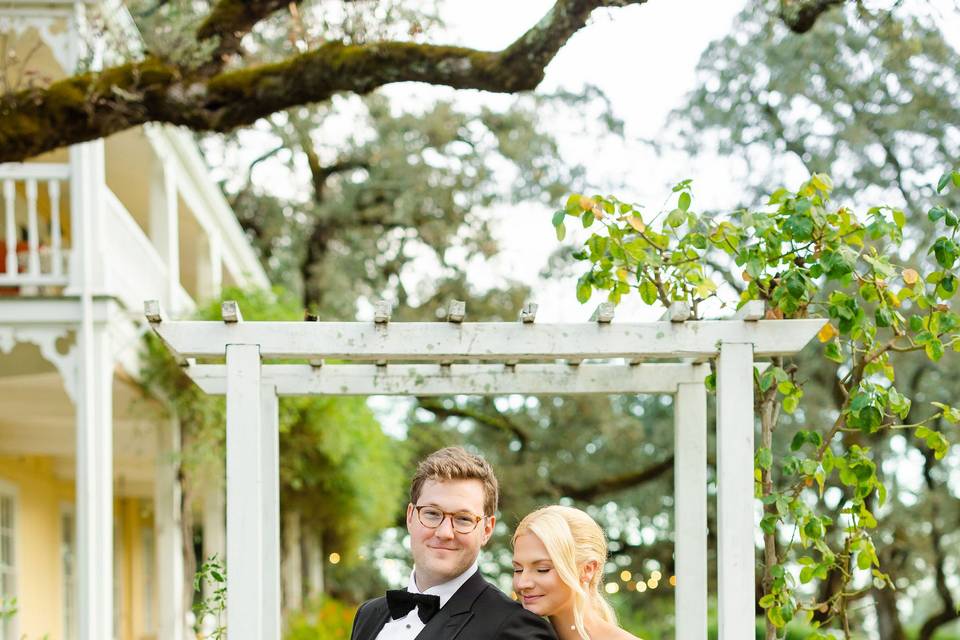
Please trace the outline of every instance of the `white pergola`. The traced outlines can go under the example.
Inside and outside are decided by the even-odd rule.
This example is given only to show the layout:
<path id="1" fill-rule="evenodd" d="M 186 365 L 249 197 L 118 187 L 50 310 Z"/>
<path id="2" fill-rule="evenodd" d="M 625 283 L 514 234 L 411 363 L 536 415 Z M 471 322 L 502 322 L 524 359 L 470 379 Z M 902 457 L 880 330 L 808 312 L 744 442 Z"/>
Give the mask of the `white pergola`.
<path id="1" fill-rule="evenodd" d="M 747 304 L 733 320 L 693 321 L 686 305 L 674 305 L 660 322 L 613 323 L 613 306 L 604 302 L 588 323 L 535 323 L 536 305 L 526 305 L 518 322 L 464 323 L 465 304 L 452 302 L 445 322 L 390 322 L 390 305 L 378 303 L 373 322 L 244 322 L 235 302 L 223 303 L 223 321 L 166 321 L 154 300 L 144 305 L 151 326 L 203 391 L 227 397 L 227 626 L 232 640 L 278 640 L 280 636 L 280 567 L 278 448 L 278 395 L 357 395 L 672 394 L 675 408 L 675 497 L 676 639 L 707 640 L 707 398 L 704 383 L 712 360 L 717 360 L 718 594 L 720 640 L 741 640 L 754 637 L 755 571 L 753 463 L 754 452 L 753 371 L 756 359 L 793 354 L 802 349 L 824 324 L 824 319 L 763 320 L 763 303 Z M 306 360 L 311 364 L 263 364 L 282 359 Z M 225 364 L 196 364 L 196 359 L 225 359 Z M 325 365 L 324 358 L 345 363 Z"/>

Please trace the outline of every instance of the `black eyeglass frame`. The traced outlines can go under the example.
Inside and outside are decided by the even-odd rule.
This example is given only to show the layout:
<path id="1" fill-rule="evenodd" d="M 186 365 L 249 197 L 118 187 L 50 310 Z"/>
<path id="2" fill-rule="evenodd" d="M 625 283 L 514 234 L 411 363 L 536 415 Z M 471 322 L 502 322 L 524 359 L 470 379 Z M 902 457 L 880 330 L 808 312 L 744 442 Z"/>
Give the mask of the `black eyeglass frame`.
<path id="1" fill-rule="evenodd" d="M 421 525 L 430 529 L 436 529 L 442 526 L 443 523 L 449 515 L 452 529 L 456 532 L 462 534 L 468 534 L 475 531 L 480 522 L 489 517 L 485 515 L 481 516 L 468 511 L 448 512 L 444 511 L 437 506 L 429 505 L 413 505 L 414 510 L 416 511 L 418 520 Z M 423 521 L 421 510 L 428 508 L 435 510 L 443 514 L 440 522 L 433 526 Z M 474 518 L 474 523 L 471 529 L 467 531 L 462 531 L 457 528 L 454 522 L 454 517 L 466 515 Z"/>

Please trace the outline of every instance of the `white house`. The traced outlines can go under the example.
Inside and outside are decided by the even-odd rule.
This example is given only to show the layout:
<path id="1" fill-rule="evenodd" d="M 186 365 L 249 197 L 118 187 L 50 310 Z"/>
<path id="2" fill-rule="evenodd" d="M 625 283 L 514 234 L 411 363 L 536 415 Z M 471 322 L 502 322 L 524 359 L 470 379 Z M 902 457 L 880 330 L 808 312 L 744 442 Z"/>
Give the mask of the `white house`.
<path id="1" fill-rule="evenodd" d="M 268 280 L 227 202 L 210 178 L 190 133 L 163 126 L 147 126 L 15 164 L 0 164 L 0 596 L 8 609 L 15 597 L 15 614 L 0 622 L 0 639 L 29 638 L 99 640 L 182 639 L 184 602 L 178 485 L 174 470 L 179 431 L 155 402 L 143 399 L 136 382 L 139 375 L 138 351 L 144 331 L 143 300 L 157 299 L 176 316 L 186 315 L 200 302 L 218 295 L 222 286 L 267 287 Z M 122 4 L 67 0 L 14 0 L 0 4 L 0 34 L 16 54 L 5 78 L 61 78 L 72 74 L 81 58 L 95 66 L 110 58 L 113 41 L 134 49 L 140 42 Z M 210 519 L 209 528 L 222 526 L 222 513 Z M 93 11 L 105 17 L 92 33 Z"/>

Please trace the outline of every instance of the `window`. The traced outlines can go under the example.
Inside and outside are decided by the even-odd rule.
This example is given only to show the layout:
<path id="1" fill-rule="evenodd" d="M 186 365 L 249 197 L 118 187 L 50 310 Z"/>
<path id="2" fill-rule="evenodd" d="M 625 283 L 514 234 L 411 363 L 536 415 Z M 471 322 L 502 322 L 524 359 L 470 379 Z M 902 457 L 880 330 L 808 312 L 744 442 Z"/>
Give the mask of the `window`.
<path id="1" fill-rule="evenodd" d="M 78 632 L 77 625 L 76 580 L 76 529 L 75 516 L 72 506 L 66 506 L 61 507 L 61 537 L 62 595 L 63 605 L 62 614 L 63 636 L 64 640 L 76 640 Z"/>
<path id="2" fill-rule="evenodd" d="M 3 601 L 4 608 L 8 607 L 17 596 L 16 584 L 17 580 L 16 571 L 16 521 L 16 499 L 15 492 L 12 486 L 0 483 L 0 597 Z M 17 639 L 16 614 L 0 621 L 0 640 L 13 640 Z"/>

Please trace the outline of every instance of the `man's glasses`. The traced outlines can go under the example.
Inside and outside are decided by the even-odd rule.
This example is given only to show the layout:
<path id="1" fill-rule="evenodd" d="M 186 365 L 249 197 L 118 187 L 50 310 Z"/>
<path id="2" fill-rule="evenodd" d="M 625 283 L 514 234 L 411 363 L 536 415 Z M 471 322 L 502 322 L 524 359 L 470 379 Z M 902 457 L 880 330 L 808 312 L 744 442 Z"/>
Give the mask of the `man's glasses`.
<path id="1" fill-rule="evenodd" d="M 440 527 L 446 517 L 450 516 L 452 527 L 455 532 L 462 534 L 467 534 L 473 532 L 479 523 L 484 517 L 469 512 L 463 511 L 451 513 L 443 511 L 436 507 L 428 505 L 414 507 L 418 515 L 418 519 L 422 525 L 428 528 L 435 529 Z"/>

